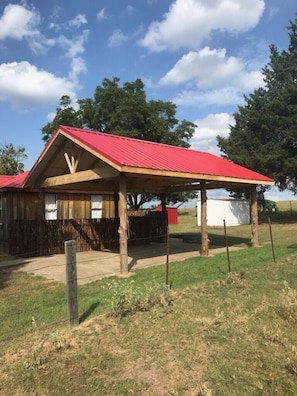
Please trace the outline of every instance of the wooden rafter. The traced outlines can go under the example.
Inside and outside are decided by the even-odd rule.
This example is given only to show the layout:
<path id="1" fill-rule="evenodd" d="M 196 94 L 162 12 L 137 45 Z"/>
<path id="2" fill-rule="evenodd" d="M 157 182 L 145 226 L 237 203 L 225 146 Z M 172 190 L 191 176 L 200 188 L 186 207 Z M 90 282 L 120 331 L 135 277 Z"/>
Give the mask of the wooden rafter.
<path id="1" fill-rule="evenodd" d="M 109 178 L 117 176 L 118 174 L 114 169 L 110 168 L 94 168 L 96 169 L 91 169 L 83 171 L 67 174 L 60 175 L 52 177 L 46 178 L 40 187 L 46 188 L 47 187 L 53 187 L 78 183 L 94 180 L 101 179 Z"/>

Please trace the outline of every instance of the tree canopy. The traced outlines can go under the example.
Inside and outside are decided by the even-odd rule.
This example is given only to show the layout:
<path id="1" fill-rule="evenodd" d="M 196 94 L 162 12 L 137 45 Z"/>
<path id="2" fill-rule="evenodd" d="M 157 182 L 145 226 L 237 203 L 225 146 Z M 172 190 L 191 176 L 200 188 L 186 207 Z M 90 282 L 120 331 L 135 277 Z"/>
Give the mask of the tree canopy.
<path id="1" fill-rule="evenodd" d="M 249 95 L 244 97 L 245 105 L 238 107 L 238 111 L 234 114 L 235 124 L 230 127 L 230 135 L 226 137 L 217 136 L 217 141 L 223 157 L 274 178 L 280 191 L 288 189 L 295 193 L 297 192 L 297 74 L 297 19 L 290 21 L 288 28 L 290 44 L 287 50 L 279 51 L 274 44 L 270 46 L 270 61 L 263 69 L 264 87 L 259 88 Z"/>
<path id="2" fill-rule="evenodd" d="M 120 79 L 116 77 L 112 79 L 104 79 L 101 85 L 96 87 L 93 98 L 79 99 L 77 111 L 71 105 L 71 99 L 67 95 L 61 97 L 60 107 L 56 109 L 56 113 L 55 118 L 41 129 L 44 141 L 47 142 L 57 127 L 61 124 L 125 136 L 184 147 L 189 147 L 188 141 L 193 135 L 196 125 L 189 121 L 184 120 L 180 121 L 176 118 L 176 105 L 172 102 L 156 100 L 147 101 L 143 83 L 141 79 L 137 79 L 133 82 L 126 82 L 121 86 L 119 85 Z"/>
<path id="3" fill-rule="evenodd" d="M 15 147 L 11 143 L 0 146 L 0 174 L 7 175 L 16 175 L 24 171 L 24 165 L 23 161 L 27 158 L 24 147 Z"/>
<path id="4" fill-rule="evenodd" d="M 116 77 L 112 79 L 105 78 L 100 86 L 96 87 L 93 98 L 79 99 L 77 103 L 78 109 L 71 106 L 71 99 L 67 96 L 62 96 L 59 109 L 57 107 L 55 118 L 41 129 L 44 142 L 48 141 L 58 125 L 65 125 L 136 138 L 161 143 L 183 147 L 190 147 L 189 140 L 193 135 L 196 125 L 188 120 L 179 121 L 176 117 L 176 105 L 170 101 L 153 100 L 147 101 L 142 80 L 138 79 L 132 82 L 127 82 L 120 86 L 120 79 Z M 136 209 L 145 203 L 151 201 L 154 196 L 134 194 L 128 197 L 128 202 L 131 208 Z M 184 201 L 194 196 L 189 192 L 187 195 L 177 194 L 167 197 L 167 202 L 176 202 L 180 200 Z"/>

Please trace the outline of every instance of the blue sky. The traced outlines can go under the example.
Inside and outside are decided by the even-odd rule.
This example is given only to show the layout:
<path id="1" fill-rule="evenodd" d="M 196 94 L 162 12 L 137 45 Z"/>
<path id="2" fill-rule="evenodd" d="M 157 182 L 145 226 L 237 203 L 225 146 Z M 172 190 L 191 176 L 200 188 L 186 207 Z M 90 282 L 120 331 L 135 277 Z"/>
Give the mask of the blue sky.
<path id="1" fill-rule="evenodd" d="M 105 0 L 77 0 L 73 1 L 57 0 L 8 1 L 0 0 L 0 144 L 12 143 L 16 146 L 24 146 L 28 155 L 25 168 L 30 170 L 44 147 L 40 130 L 52 117 L 59 105 L 61 96 L 67 94 L 73 99 L 92 97 L 96 87 L 105 78 L 119 77 L 121 83 L 141 78 L 145 84 L 147 99 L 158 99 L 177 103 L 177 117 L 194 122 L 199 125 L 191 142 L 192 148 L 219 155 L 215 138 L 218 134 L 228 136 L 228 125 L 233 123 L 232 115 L 243 101 L 242 97 L 263 84 L 261 69 L 269 60 L 269 45 L 274 44 L 280 49 L 288 49 L 288 33 L 286 28 L 290 19 L 294 20 L 297 10 L 296 0 Z M 292 194 L 272 192 L 267 197 L 273 199 L 295 199 Z"/>

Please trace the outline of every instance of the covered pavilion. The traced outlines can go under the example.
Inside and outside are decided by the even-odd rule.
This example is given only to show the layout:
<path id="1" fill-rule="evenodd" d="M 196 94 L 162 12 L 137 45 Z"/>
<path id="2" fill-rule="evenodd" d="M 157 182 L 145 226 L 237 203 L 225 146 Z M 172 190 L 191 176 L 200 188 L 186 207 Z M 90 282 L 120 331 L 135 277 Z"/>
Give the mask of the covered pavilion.
<path id="1" fill-rule="evenodd" d="M 200 191 L 201 197 L 201 256 L 207 256 L 209 252 L 207 226 L 207 201 L 206 190 L 211 189 L 218 189 L 251 188 L 251 242 L 253 246 L 258 246 L 258 218 L 256 189 L 257 185 L 274 185 L 273 179 L 214 155 L 194 150 L 104 133 L 64 126 L 59 126 L 47 144 L 29 173 L 24 183 L 24 187 L 45 189 L 46 188 L 101 191 L 112 191 L 118 194 L 118 215 L 120 219 L 119 231 L 120 269 L 121 273 L 128 273 L 128 254 L 127 233 L 128 229 L 127 204 L 127 193 L 153 193 L 163 198 L 166 194 L 181 191 Z M 162 203 L 164 220 L 166 215 L 165 198 Z"/>

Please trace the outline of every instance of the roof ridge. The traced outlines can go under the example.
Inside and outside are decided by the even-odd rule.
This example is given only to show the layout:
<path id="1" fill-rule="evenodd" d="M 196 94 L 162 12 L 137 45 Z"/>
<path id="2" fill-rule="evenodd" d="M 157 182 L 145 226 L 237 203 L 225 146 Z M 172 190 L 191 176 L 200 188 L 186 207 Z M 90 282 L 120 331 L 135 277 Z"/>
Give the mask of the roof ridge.
<path id="1" fill-rule="evenodd" d="M 138 138 L 135 138 L 127 136 L 119 135 L 108 132 L 104 132 L 96 130 L 89 130 L 81 128 L 60 125 L 60 127 L 70 129 L 81 131 L 84 133 L 92 133 L 96 135 L 96 134 L 107 135 L 113 138 L 115 138 L 129 140 L 140 142 L 150 145 L 155 145 L 159 146 L 160 145 L 172 148 L 176 148 L 185 150 L 189 150 L 189 149 L 196 152 L 204 154 L 215 155 L 213 154 L 194 149 L 190 147 L 188 148 L 180 146 L 170 145 L 172 144 L 156 142 Z"/>

